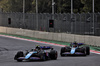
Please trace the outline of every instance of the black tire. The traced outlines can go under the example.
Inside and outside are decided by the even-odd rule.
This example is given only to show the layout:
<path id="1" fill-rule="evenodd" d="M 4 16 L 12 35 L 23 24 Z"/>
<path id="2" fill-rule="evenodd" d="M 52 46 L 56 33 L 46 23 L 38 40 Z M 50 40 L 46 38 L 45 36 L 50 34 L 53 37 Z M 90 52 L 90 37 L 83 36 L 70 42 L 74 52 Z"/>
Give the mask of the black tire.
<path id="1" fill-rule="evenodd" d="M 17 60 L 18 56 L 17 57 L 17 53 L 14 58 L 14 60 Z"/>
<path id="2" fill-rule="evenodd" d="M 90 55 L 90 49 L 87 45 L 86 50 L 86 55 Z"/>
<path id="3" fill-rule="evenodd" d="M 22 60 L 17 59 L 18 62 L 22 62 Z"/>
<path id="4" fill-rule="evenodd" d="M 65 56 L 61 53 L 63 53 L 65 52 L 65 47 L 62 47 L 60 53 L 61 56 Z"/>
<path id="5" fill-rule="evenodd" d="M 50 53 L 50 58 L 54 60 L 56 60 L 58 56 L 58 55 L 57 51 L 53 50 L 51 50 Z"/>
<path id="6" fill-rule="evenodd" d="M 21 51 L 17 52 L 17 53 L 14 58 L 16 60 L 19 62 L 23 61 L 18 59 L 20 57 L 24 57 L 24 53 Z"/>

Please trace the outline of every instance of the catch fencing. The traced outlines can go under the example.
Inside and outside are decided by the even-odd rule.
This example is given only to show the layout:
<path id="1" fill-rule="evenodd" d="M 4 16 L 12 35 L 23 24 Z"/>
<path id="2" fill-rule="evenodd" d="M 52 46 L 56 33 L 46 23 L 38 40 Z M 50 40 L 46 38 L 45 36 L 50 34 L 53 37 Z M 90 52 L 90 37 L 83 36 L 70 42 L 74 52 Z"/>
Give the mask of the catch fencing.
<path id="1" fill-rule="evenodd" d="M 50 32 L 65 33 L 74 34 L 87 35 L 91 35 L 100 36 L 100 13 L 82 13 L 72 14 L 68 13 L 58 14 L 55 13 L 54 15 L 47 13 L 41 13 L 37 14 L 33 13 L 6 13 L 0 12 L 0 26 L 10 27 L 17 28 L 28 29 L 32 30 L 36 30 Z M 49 20 L 53 18 L 51 17 L 54 17 L 54 27 L 52 28 L 49 27 Z M 8 19 L 10 18 L 11 20 L 11 24 L 7 23 L 10 21 Z M 93 14 L 94 16 L 94 21 L 93 18 Z"/>

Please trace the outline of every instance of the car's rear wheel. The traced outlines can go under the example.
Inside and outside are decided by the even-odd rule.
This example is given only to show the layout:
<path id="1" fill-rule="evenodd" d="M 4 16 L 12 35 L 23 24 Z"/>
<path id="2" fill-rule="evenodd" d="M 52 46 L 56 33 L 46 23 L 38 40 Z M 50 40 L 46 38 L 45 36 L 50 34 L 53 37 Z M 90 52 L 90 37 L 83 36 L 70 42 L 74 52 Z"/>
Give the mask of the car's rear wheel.
<path id="1" fill-rule="evenodd" d="M 50 58 L 56 60 L 57 59 L 58 55 L 57 51 L 53 50 L 51 50 L 50 53 Z"/>
<path id="2" fill-rule="evenodd" d="M 90 49 L 87 45 L 86 50 L 86 55 L 90 55 Z"/>
<path id="3" fill-rule="evenodd" d="M 65 47 L 62 47 L 60 53 L 61 56 L 65 56 L 61 53 L 63 53 L 65 52 Z"/>

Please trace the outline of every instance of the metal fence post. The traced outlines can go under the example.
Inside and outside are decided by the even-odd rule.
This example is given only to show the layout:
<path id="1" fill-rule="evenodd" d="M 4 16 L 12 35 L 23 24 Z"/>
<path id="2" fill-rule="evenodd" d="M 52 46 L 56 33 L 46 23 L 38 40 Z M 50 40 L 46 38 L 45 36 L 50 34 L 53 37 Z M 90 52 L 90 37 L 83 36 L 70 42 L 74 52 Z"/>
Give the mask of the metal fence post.
<path id="1" fill-rule="evenodd" d="M 94 0 L 92 1 L 93 5 L 93 36 L 95 34 L 95 30 L 94 19 Z"/>
<path id="2" fill-rule="evenodd" d="M 25 26 L 25 0 L 23 0 L 23 23 Z M 24 28 L 24 27 L 23 26 L 23 28 Z"/>
<path id="3" fill-rule="evenodd" d="M 37 31 L 38 29 L 38 0 L 36 0 L 36 17 L 37 27 Z"/>

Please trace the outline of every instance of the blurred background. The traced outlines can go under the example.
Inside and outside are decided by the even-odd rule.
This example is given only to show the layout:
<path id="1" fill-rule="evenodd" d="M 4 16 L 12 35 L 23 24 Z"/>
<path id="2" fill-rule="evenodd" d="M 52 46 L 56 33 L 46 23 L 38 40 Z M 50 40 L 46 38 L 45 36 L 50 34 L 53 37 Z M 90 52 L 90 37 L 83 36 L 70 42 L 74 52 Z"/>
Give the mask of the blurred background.
<path id="1" fill-rule="evenodd" d="M 91 35 L 100 36 L 100 4 L 100 0 L 0 0 L 0 26 L 12 27 L 17 28 L 28 29 L 32 30 L 36 30 L 50 32 L 65 33 L 74 34 L 87 35 Z"/>

